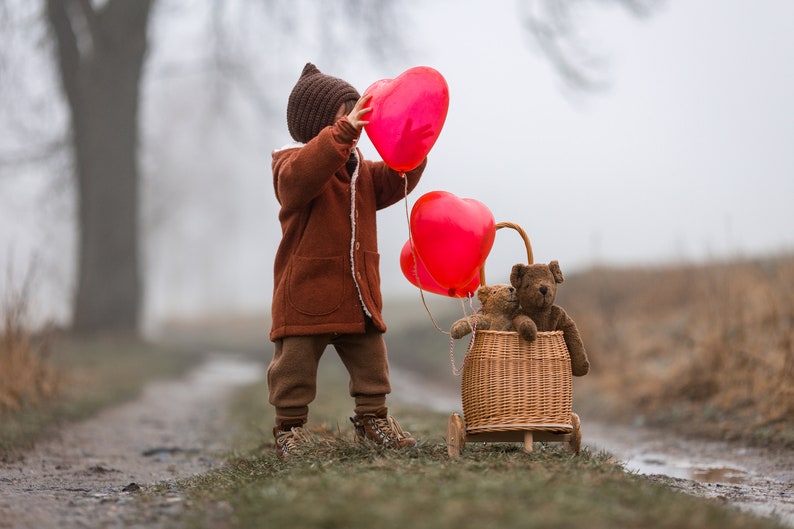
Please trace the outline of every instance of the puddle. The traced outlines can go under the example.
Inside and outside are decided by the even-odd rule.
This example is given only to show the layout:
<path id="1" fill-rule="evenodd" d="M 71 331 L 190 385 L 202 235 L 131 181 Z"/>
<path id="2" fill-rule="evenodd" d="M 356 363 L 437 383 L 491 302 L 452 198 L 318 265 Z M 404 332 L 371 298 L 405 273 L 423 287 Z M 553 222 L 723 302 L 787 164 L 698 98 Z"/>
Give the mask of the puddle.
<path id="1" fill-rule="evenodd" d="M 702 482 L 715 483 L 744 483 L 748 481 L 748 474 L 744 471 L 739 469 L 727 467 L 718 467 L 716 468 L 699 468 L 693 469 L 692 475 L 692 479 Z"/>
<path id="2" fill-rule="evenodd" d="M 655 453 L 643 453 L 636 455 L 629 455 L 624 458 L 625 469 L 645 475 L 660 474 L 676 478 L 687 479 L 703 483 L 722 483 L 739 484 L 749 482 L 752 476 L 749 472 L 734 465 L 721 462 L 710 462 L 706 464 L 679 458 L 670 458 L 667 454 Z"/>

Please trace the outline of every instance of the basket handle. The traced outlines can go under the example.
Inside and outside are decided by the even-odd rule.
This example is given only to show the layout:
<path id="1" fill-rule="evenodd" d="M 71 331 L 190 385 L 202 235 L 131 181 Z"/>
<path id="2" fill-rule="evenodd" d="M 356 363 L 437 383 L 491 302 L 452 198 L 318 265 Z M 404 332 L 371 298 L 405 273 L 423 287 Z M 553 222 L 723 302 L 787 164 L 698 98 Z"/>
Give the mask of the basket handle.
<path id="1" fill-rule="evenodd" d="M 496 224 L 495 229 L 498 230 L 504 228 L 511 228 L 517 231 L 524 241 L 527 253 L 527 264 L 533 264 L 534 262 L 532 247 L 525 231 L 517 224 L 509 222 L 501 222 Z M 486 285 L 485 272 L 485 263 L 483 262 L 480 269 L 480 285 L 482 286 Z"/>

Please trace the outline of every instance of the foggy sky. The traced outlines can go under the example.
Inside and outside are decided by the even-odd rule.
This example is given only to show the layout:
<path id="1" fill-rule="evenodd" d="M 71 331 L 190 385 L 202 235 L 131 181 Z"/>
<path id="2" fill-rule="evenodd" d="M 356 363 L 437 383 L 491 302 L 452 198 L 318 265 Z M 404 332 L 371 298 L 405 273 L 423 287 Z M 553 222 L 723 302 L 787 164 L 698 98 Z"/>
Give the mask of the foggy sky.
<path id="1" fill-rule="evenodd" d="M 557 258 L 566 274 L 595 265 L 655 265 L 787 252 L 794 250 L 794 151 L 794 116 L 790 94 L 794 94 L 794 3 L 784 0 L 753 2 L 708 0 L 672 1 L 648 19 L 636 20 L 618 9 L 593 8 L 577 19 L 587 46 L 606 60 L 607 90 L 583 94 L 568 90 L 519 24 L 513 0 L 411 2 L 405 20 L 396 21 L 408 53 L 374 65 L 355 53 L 334 56 L 316 38 L 285 39 L 264 56 L 251 52 L 250 63 L 257 70 L 275 109 L 258 109 L 237 89 L 229 88 L 223 106 L 239 117 L 232 125 L 207 118 L 198 102 L 209 88 L 191 75 L 172 75 L 167 66 L 187 50 L 198 50 L 202 36 L 195 21 L 174 28 L 174 17 L 152 27 L 153 52 L 147 70 L 143 119 L 147 233 L 147 320 L 156 322 L 174 316 L 267 311 L 272 291 L 272 263 L 280 232 L 270 170 L 270 151 L 290 141 L 284 117 L 287 97 L 305 62 L 312 61 L 324 72 L 347 79 L 361 91 L 378 79 L 395 77 L 410 66 L 431 65 L 444 75 L 450 88 L 449 115 L 421 183 L 408 199 L 379 214 L 379 232 L 384 295 L 419 296 L 400 271 L 398 255 L 408 236 L 406 212 L 422 194 L 438 189 L 483 202 L 499 221 L 517 222 L 528 232 L 538 263 Z M 0 181 L 0 259 L 15 261 L 18 276 L 34 254 L 43 263 L 39 311 L 64 317 L 73 273 L 64 257 L 73 252 L 74 238 L 67 226 L 43 224 L 35 208 L 54 193 L 37 190 L 35 178 Z M 489 282 L 506 281 L 511 265 L 526 260 L 519 237 L 502 229 L 487 263 Z M 378 158 L 364 134 L 361 144 L 367 158 Z"/>

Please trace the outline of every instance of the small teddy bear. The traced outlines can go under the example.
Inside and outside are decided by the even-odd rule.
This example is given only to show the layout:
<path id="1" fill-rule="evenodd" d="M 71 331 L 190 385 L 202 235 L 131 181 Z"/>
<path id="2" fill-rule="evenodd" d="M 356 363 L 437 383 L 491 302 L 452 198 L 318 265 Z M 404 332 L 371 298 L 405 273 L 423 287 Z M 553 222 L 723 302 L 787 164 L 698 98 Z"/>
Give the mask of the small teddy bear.
<path id="1" fill-rule="evenodd" d="M 458 320 L 451 325 L 450 333 L 453 339 L 458 339 L 471 332 L 474 327 L 481 330 L 504 331 L 514 331 L 513 318 L 518 314 L 519 306 L 519 301 L 514 287 L 507 284 L 497 284 L 493 285 L 482 285 L 476 292 L 481 305 L 476 314 Z"/>
<path id="2" fill-rule="evenodd" d="M 589 372 L 589 361 L 577 327 L 572 318 L 559 306 L 554 304 L 558 284 L 563 282 L 563 276 L 558 263 L 555 259 L 548 264 L 514 265 L 511 272 L 510 282 L 515 289 L 521 306 L 519 313 L 512 319 L 515 329 L 521 337 L 529 341 L 534 341 L 539 331 L 563 331 L 564 337 L 571 359 L 572 375 L 583 376 Z"/>

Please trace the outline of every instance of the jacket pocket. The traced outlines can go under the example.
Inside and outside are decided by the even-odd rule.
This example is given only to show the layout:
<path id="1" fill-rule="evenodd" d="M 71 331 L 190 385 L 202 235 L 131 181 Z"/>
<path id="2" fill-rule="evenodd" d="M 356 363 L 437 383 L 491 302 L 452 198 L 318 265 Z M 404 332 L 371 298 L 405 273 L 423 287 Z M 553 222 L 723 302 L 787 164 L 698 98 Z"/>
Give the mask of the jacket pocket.
<path id="1" fill-rule="evenodd" d="M 305 315 L 318 316 L 330 314 L 339 308 L 342 302 L 345 287 L 344 274 L 344 256 L 322 258 L 293 256 L 289 271 L 287 296 L 289 304 L 297 311 Z"/>

